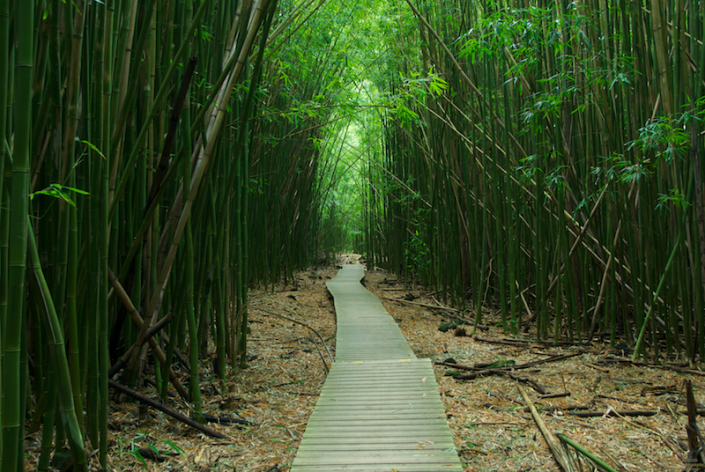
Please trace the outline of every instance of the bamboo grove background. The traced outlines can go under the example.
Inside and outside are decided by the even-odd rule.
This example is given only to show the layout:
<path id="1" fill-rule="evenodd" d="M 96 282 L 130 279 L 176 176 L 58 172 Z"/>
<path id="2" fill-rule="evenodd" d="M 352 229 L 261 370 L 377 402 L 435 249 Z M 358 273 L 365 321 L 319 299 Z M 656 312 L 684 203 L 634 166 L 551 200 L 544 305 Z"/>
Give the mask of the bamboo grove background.
<path id="1" fill-rule="evenodd" d="M 247 290 L 253 284 L 270 284 L 307 265 L 318 255 L 325 186 L 318 181 L 323 125 L 331 119 L 334 101 L 341 100 L 345 62 L 336 57 L 334 38 L 314 35 L 316 25 L 351 20 L 351 11 L 319 12 L 326 0 L 291 2 L 272 0 L 52 0 L 20 1 L 0 0 L 0 269 L 2 472 L 24 470 L 24 435 L 43 429 L 39 470 L 47 470 L 53 449 L 69 445 L 76 470 L 87 470 L 87 444 L 96 451 L 102 467 L 107 466 L 109 379 L 137 387 L 149 368 L 164 402 L 170 386 L 192 407 L 191 416 L 202 421 L 198 360 L 215 355 L 218 375 L 224 385 L 247 361 Z"/>
<path id="2" fill-rule="evenodd" d="M 703 309 L 705 250 L 701 156 L 704 151 L 705 1 L 527 0 L 420 2 L 408 0 L 397 7 L 409 20 L 389 30 L 391 54 L 386 67 L 400 72 L 381 78 L 378 86 L 386 91 L 390 104 L 385 116 L 385 154 L 383 165 L 370 164 L 366 172 L 371 183 L 365 194 L 368 229 L 364 245 L 370 262 L 430 284 L 455 303 L 467 303 L 476 311 L 475 323 L 482 323 L 482 303 L 491 303 L 501 315 L 501 323 L 508 334 L 531 330 L 539 339 L 586 341 L 598 334 L 612 343 L 624 342 L 641 353 L 647 344 L 654 356 L 684 354 L 693 359 L 705 353 L 705 315 Z"/>
<path id="3" fill-rule="evenodd" d="M 528 331 L 540 339 L 587 341 L 597 335 L 635 347 L 635 354 L 702 356 L 705 349 L 703 282 L 705 255 L 702 179 L 705 2 L 699 1 L 471 1 L 201 0 L 0 0 L 0 407 L 2 472 L 24 470 L 24 433 L 43 431 L 39 468 L 46 471 L 53 450 L 69 445 L 76 469 L 86 470 L 91 448 L 104 468 L 108 463 L 107 419 L 110 381 L 139 388 L 145 375 L 152 375 L 164 402 L 171 387 L 191 406 L 191 417 L 202 420 L 198 361 L 214 357 L 223 388 L 247 362 L 248 287 L 294 280 L 295 271 L 351 248 L 365 253 L 369 267 L 380 266 L 434 287 L 449 303 L 469 304 L 482 324 L 482 305 L 498 309 L 506 332 Z"/>

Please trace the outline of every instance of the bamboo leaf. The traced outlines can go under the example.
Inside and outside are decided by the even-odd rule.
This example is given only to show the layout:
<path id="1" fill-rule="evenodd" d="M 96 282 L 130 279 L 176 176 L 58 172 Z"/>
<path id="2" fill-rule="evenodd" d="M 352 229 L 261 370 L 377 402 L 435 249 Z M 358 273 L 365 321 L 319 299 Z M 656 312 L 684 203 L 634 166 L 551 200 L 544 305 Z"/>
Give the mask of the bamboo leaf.
<path id="1" fill-rule="evenodd" d="M 87 145 L 90 148 L 98 154 L 104 159 L 106 159 L 106 156 L 99 150 L 97 146 L 86 140 L 80 140 L 77 136 L 75 139 L 83 144 Z"/>

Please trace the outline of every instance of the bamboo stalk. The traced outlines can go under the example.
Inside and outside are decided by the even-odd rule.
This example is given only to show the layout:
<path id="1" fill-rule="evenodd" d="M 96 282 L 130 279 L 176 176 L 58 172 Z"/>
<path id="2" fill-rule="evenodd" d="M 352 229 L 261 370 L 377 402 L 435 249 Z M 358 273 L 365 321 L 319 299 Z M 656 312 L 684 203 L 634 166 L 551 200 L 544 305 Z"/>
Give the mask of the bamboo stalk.
<path id="1" fill-rule="evenodd" d="M 17 61 L 16 67 L 17 87 L 15 104 L 19 107 L 14 115 L 14 148 L 12 168 L 12 187 L 10 203 L 10 223 L 8 290 L 10 296 L 7 313 L 3 328 L 4 343 L 3 372 L 3 386 L 19 386 L 21 377 L 21 344 L 24 337 L 22 331 L 24 313 L 26 252 L 28 231 L 27 226 L 30 161 L 31 150 L 30 137 L 31 113 L 31 97 L 33 62 L 34 1 L 18 3 L 16 7 Z M 5 388 L 2 400 L 2 429 L 3 451 L 2 472 L 15 472 L 24 457 L 18 453 L 24 449 L 24 433 L 20 428 L 20 420 L 25 416 L 21 406 L 22 394 L 18 388 Z"/>
<path id="2" fill-rule="evenodd" d="M 556 436 L 559 440 L 573 447 L 577 451 L 589 459 L 599 467 L 608 472 L 616 472 L 616 470 L 590 452 L 579 445 L 563 434 L 556 434 Z"/>
<path id="3" fill-rule="evenodd" d="M 28 231 L 28 241 L 32 267 L 35 276 L 40 289 L 46 317 L 46 327 L 52 347 L 53 361 L 55 365 L 56 378 L 60 393 L 59 397 L 62 418 L 66 425 L 74 466 L 78 470 L 87 471 L 87 461 L 81 429 L 75 414 L 70 373 L 64 345 L 62 330 L 47 283 L 42 271 L 33 231 Z M 29 224 L 29 215 L 25 219 Z"/>
<path id="4" fill-rule="evenodd" d="M 680 242 L 681 236 L 680 232 L 679 232 L 673 248 L 662 274 L 651 304 L 640 330 L 639 335 L 637 339 L 632 357 L 632 362 L 635 362 L 638 356 L 641 355 L 641 350 L 643 349 L 644 337 L 648 322 L 652 315 L 655 306 L 657 305 L 659 293 L 663 287 L 665 280 L 677 252 L 677 249 Z"/>
<path id="5" fill-rule="evenodd" d="M 517 388 L 529 408 L 533 418 L 544 437 L 552 453 L 555 460 L 564 471 L 569 472 L 574 470 L 572 458 L 567 454 L 556 438 L 546 426 L 536 408 L 521 385 L 517 383 Z"/>

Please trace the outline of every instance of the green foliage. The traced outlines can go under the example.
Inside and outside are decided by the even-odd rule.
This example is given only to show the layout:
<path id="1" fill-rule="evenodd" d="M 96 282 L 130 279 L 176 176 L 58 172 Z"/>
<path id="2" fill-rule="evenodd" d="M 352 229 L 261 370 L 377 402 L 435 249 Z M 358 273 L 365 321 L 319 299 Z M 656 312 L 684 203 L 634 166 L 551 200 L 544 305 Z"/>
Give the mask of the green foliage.
<path id="1" fill-rule="evenodd" d="M 693 205 L 685 198 L 685 197 L 678 188 L 670 189 L 669 194 L 659 194 L 657 200 L 656 208 L 660 211 L 666 210 L 670 211 L 671 206 L 678 207 L 684 210 Z"/>
<path id="2" fill-rule="evenodd" d="M 140 453 L 138 450 L 133 449 L 130 452 L 142 465 L 144 469 L 148 469 L 147 463 L 146 462 L 144 458 Z"/>
<path id="3" fill-rule="evenodd" d="M 90 142 L 86 140 L 80 140 L 80 138 L 76 137 L 75 140 L 85 145 L 89 148 L 95 152 L 104 159 L 106 159 L 106 156 L 101 152 L 97 146 Z"/>
<path id="4" fill-rule="evenodd" d="M 648 162 L 637 160 L 633 162 L 626 160 L 622 154 L 616 153 L 610 157 L 603 159 L 605 165 L 591 168 L 591 175 L 595 177 L 595 184 L 598 185 L 611 181 L 626 184 L 631 184 L 635 181 L 643 180 L 654 172 L 649 169 Z"/>
<path id="5" fill-rule="evenodd" d="M 60 199 L 68 203 L 74 207 L 77 206 L 69 196 L 67 192 L 71 192 L 76 193 L 80 195 L 89 195 L 89 193 L 85 191 L 62 185 L 53 183 L 48 187 L 42 190 L 34 192 L 30 194 L 30 199 L 34 199 L 35 196 L 40 195 L 44 195 Z"/>
<path id="6" fill-rule="evenodd" d="M 177 445 L 172 441 L 164 439 L 160 440 L 160 441 L 166 444 L 173 451 L 181 456 L 185 458 L 186 456 L 184 450 Z"/>
<path id="7" fill-rule="evenodd" d="M 639 129 L 639 135 L 637 139 L 629 143 L 629 149 L 636 148 L 645 153 L 653 153 L 655 160 L 663 159 L 667 162 L 670 162 L 676 158 L 683 159 L 687 147 L 690 139 L 688 133 L 679 120 L 674 122 L 673 120 L 662 118 L 657 118 L 648 122 L 644 126 Z"/>

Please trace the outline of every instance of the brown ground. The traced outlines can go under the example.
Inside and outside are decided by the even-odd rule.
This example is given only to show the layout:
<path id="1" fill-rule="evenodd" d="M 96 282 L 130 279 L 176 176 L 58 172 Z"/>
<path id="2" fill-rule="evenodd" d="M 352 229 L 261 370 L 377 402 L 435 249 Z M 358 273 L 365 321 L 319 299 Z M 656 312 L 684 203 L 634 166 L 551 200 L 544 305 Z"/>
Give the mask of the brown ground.
<path id="1" fill-rule="evenodd" d="M 212 439 L 152 409 L 148 421 L 139 422 L 138 407 L 131 403 L 114 404 L 110 422 L 112 430 L 110 465 L 114 471 L 143 470 L 288 471 L 325 377 L 321 356 L 307 328 L 271 314 L 276 313 L 306 324 L 321 335 L 334 355 L 335 315 L 323 283 L 337 273 L 335 269 L 301 272 L 293 285 L 275 287 L 274 292 L 251 291 L 250 366 L 228 382 L 229 394 L 221 392 L 210 363 L 204 364 L 204 413 L 248 419 L 256 424 L 245 429 L 209 424 L 212 428 L 228 436 L 227 440 Z M 698 403 L 705 403 L 703 377 L 650 367 L 618 366 L 599 362 L 610 354 L 608 346 L 549 347 L 527 342 L 518 346 L 480 342 L 468 336 L 455 336 L 453 330 L 444 333 L 437 330 L 442 321 L 451 320 L 450 312 L 421 306 L 439 304 L 424 288 L 407 288 L 390 275 L 378 270 L 366 273 L 366 287 L 378 296 L 399 325 L 418 357 L 428 357 L 435 361 L 453 358 L 459 364 L 470 366 L 480 363 L 513 360 L 518 364 L 543 359 L 555 354 L 582 353 L 577 357 L 537 366 L 535 370 L 516 370 L 515 375 L 531 378 L 552 393 L 571 392 L 569 397 L 541 400 L 535 388 L 524 384 L 526 392 L 538 408 L 558 408 L 541 416 L 551 432 L 565 434 L 619 471 L 683 470 L 686 453 L 686 417 L 675 413 L 685 409 L 684 379 L 692 379 Z M 517 388 L 516 381 L 502 375 L 460 381 L 443 375 L 449 368 L 436 365 L 436 375 L 458 452 L 467 471 L 558 471 L 558 467 Z M 584 407 L 589 411 L 660 410 L 655 416 L 580 418 L 566 414 L 569 408 Z M 130 451 L 149 446 L 168 452 L 180 451 L 161 463 L 141 459 Z M 35 470 L 41 432 L 28 437 L 29 453 L 28 466 Z M 476 333 L 483 339 L 499 341 L 508 339 L 497 326 Z M 170 405 L 187 414 L 187 405 L 173 398 Z M 416 297 L 412 303 L 389 300 L 410 294 Z M 491 325 L 498 320 L 489 309 L 483 322 Z M 584 462 L 582 470 L 594 470 Z M 145 393 L 156 398 L 150 387 Z"/>

